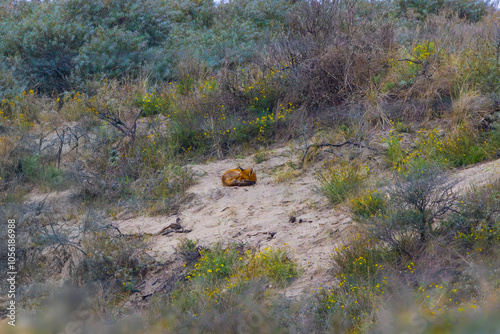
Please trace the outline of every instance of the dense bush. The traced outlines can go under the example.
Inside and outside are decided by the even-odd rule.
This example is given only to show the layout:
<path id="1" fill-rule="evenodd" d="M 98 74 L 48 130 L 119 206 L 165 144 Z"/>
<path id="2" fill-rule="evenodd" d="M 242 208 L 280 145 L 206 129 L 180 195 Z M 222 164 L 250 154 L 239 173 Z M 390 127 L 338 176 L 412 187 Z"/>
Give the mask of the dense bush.
<path id="1" fill-rule="evenodd" d="M 20 81 L 27 81 L 28 86 L 45 93 L 50 93 L 54 90 L 59 91 L 69 90 L 72 86 L 71 76 L 74 68 L 73 58 L 78 54 L 78 48 L 84 43 L 88 27 L 84 24 L 72 20 L 59 2 L 45 4 L 23 3 L 16 5 L 14 10 L 21 16 L 14 15 L 3 20 L 0 29 L 4 37 L 0 46 L 0 54 L 10 61 L 18 60 L 17 66 L 12 68 L 16 79 Z"/>
<path id="2" fill-rule="evenodd" d="M 458 1 L 446 0 L 399 0 L 398 4 L 401 12 L 407 14 L 410 10 L 419 19 L 424 20 L 429 15 L 434 14 L 438 14 L 440 10 L 447 9 L 460 18 L 463 18 L 469 21 L 478 22 L 486 13 L 490 5 L 490 1 L 480 0 L 462 0 Z"/>

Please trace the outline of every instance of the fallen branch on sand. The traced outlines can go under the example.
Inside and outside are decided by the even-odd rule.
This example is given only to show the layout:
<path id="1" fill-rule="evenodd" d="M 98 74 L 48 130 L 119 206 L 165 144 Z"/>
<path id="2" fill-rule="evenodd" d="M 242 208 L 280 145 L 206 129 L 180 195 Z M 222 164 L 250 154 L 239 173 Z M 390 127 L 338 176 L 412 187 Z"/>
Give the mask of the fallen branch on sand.
<path id="1" fill-rule="evenodd" d="M 358 147 L 365 147 L 369 149 L 371 149 L 369 146 L 354 142 L 348 141 L 345 142 L 340 144 L 338 144 L 324 143 L 308 145 L 304 151 L 303 158 L 302 156 L 301 163 L 301 167 L 302 169 L 306 158 L 309 151 L 312 147 L 320 148 L 325 147 L 342 147 L 346 145 L 352 145 Z"/>

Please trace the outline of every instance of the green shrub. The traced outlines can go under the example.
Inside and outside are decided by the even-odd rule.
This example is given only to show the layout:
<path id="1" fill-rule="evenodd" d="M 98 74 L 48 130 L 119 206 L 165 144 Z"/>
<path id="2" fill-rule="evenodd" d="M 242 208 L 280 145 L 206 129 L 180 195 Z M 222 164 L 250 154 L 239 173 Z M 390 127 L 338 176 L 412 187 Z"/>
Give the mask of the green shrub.
<path id="1" fill-rule="evenodd" d="M 350 206 L 351 208 L 351 212 L 357 217 L 366 219 L 378 214 L 383 214 L 386 205 L 384 197 L 380 192 L 376 191 L 368 191 L 362 195 L 351 200 Z"/>
<path id="2" fill-rule="evenodd" d="M 500 227 L 500 180 L 493 181 L 493 183 L 481 188 L 473 188 L 467 194 L 463 195 L 458 205 L 455 213 L 442 222 L 443 233 L 453 236 L 461 241 L 468 248 L 486 250 L 495 245 L 499 239 Z"/>
<path id="3" fill-rule="evenodd" d="M 171 104 L 169 100 L 168 95 L 155 93 L 147 93 L 142 97 L 136 100 L 136 104 L 140 107 L 142 111 L 141 116 L 146 117 L 167 112 Z"/>
<path id="4" fill-rule="evenodd" d="M 290 259 L 286 251 L 282 249 L 273 249 L 271 246 L 263 250 L 251 255 L 248 260 L 247 270 L 251 276 L 256 278 L 265 277 L 283 287 L 291 278 L 298 276 L 298 271 L 296 263 Z"/>
<path id="5" fill-rule="evenodd" d="M 395 133 L 392 128 L 389 133 L 389 138 L 381 140 L 388 143 L 387 153 L 388 157 L 388 163 L 391 165 L 393 170 L 401 171 L 402 167 L 406 161 L 406 152 L 404 152 L 401 146 L 402 136 L 401 134 Z"/>
<path id="6" fill-rule="evenodd" d="M 179 239 L 179 243 L 177 247 L 177 252 L 179 252 L 182 258 L 183 258 L 187 265 L 189 265 L 198 260 L 201 256 L 200 250 L 199 246 L 196 246 L 197 241 L 185 238 Z"/>
<path id="7" fill-rule="evenodd" d="M 260 151 L 255 154 L 253 159 L 256 164 L 259 164 L 270 159 L 269 154 L 268 152 L 264 151 Z"/>
<path id="8" fill-rule="evenodd" d="M 95 33 L 88 43 L 79 48 L 79 53 L 75 60 L 76 67 L 78 75 L 83 78 L 93 78 L 95 75 L 100 76 L 121 77 L 128 74 L 134 77 L 138 75 L 141 65 L 151 59 L 153 50 L 147 50 L 147 37 L 118 26 L 106 29 L 97 26 Z"/>
<path id="9" fill-rule="evenodd" d="M 32 155 L 23 159 L 22 164 L 22 170 L 28 181 L 41 186 L 46 187 L 50 189 L 60 189 L 64 184 L 64 175 L 62 170 L 57 168 L 51 164 L 42 164 L 38 155 Z"/>
<path id="10" fill-rule="evenodd" d="M 37 2 L 21 5 L 16 5 L 13 10 L 23 14 L 19 18 L 15 14 L 1 25 L 2 34 L 4 38 L 0 46 L 0 53 L 10 60 L 19 59 L 19 63 L 15 70 L 16 80 L 28 82 L 29 88 L 35 88 L 44 93 L 60 92 L 71 89 L 73 83 L 72 78 L 74 63 L 74 58 L 78 52 L 78 48 L 84 43 L 88 28 L 87 22 L 76 22 L 69 17 L 61 4 L 57 3 L 42 4 Z"/>
<path id="11" fill-rule="evenodd" d="M 414 240 L 419 236 L 418 242 L 422 244 L 427 242 L 433 230 L 433 225 L 436 219 L 455 209 L 457 202 L 457 198 L 452 189 L 456 183 L 449 180 L 440 167 L 431 164 L 420 166 L 410 165 L 405 174 L 399 174 L 389 193 L 390 199 L 387 203 L 387 210 L 377 215 L 362 221 L 376 239 L 386 242 L 394 250 L 413 258 L 412 250 L 417 244 Z"/>
<path id="12" fill-rule="evenodd" d="M 329 288 L 320 287 L 314 291 L 316 299 L 316 320 L 319 326 L 324 327 L 330 331 L 341 332 L 360 329 L 363 325 L 374 322 L 374 310 L 384 294 L 388 292 L 387 275 L 385 266 L 395 262 L 391 253 L 376 245 L 376 241 L 371 239 L 364 233 L 356 233 L 345 245 L 335 249 L 332 255 L 334 261 L 335 283 Z"/>
<path id="13" fill-rule="evenodd" d="M 233 272 L 237 268 L 242 264 L 242 258 L 239 250 L 235 247 L 223 248 L 219 243 L 211 249 L 207 249 L 200 252 L 201 256 L 195 265 L 194 270 L 189 273 L 189 278 L 193 280 L 203 280 L 214 281 L 223 278 L 229 277 Z"/>
<path id="14" fill-rule="evenodd" d="M 485 16 L 490 5 L 490 1 L 478 0 L 461 0 L 457 1 L 453 0 L 399 0 L 398 2 L 399 8 L 402 13 L 406 13 L 411 10 L 415 13 L 418 19 L 424 20 L 431 14 L 438 14 L 441 9 L 450 9 L 454 15 L 472 22 L 479 22 L 484 15 Z"/>
<path id="15" fill-rule="evenodd" d="M 111 283 L 110 287 L 117 289 L 127 289 L 127 284 L 131 283 L 133 285 L 137 284 L 147 271 L 152 261 L 150 257 L 145 253 L 146 245 L 143 239 L 138 236 L 132 242 L 124 237 L 112 236 L 105 232 L 91 232 L 82 241 L 82 248 L 85 252 L 85 258 L 79 263 L 76 274 L 81 276 L 86 284 L 91 284 L 95 282 L 100 282 L 106 284 Z"/>
<path id="16" fill-rule="evenodd" d="M 360 187 L 363 181 L 367 176 L 369 168 L 355 162 L 351 163 L 344 162 L 338 163 L 335 161 L 331 161 L 324 164 L 321 172 L 318 173 L 318 178 L 320 185 L 320 190 L 334 205 L 342 202 L 347 198 L 355 193 Z"/>

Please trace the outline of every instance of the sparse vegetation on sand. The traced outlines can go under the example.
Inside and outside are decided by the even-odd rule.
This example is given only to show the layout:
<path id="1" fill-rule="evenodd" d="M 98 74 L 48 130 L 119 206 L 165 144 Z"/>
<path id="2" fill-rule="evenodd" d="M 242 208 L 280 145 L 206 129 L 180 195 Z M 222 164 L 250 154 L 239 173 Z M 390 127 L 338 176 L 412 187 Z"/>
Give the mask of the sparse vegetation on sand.
<path id="1" fill-rule="evenodd" d="M 308 333 L 485 332 L 498 327 L 500 242 L 500 14 L 495 3 L 483 0 L 434 1 L 428 0 L 367 1 L 363 0 L 235 0 L 227 2 L 184 0 L 62 1 L 0 1 L 0 240 L 8 240 L 7 221 L 16 220 L 16 306 L 21 324 L 30 332 L 71 332 L 74 327 L 90 332 L 171 333 L 198 332 L 248 333 L 301 332 Z M 221 187 L 221 174 L 236 166 L 245 166 L 244 184 L 252 187 Z M 0 268 L 7 268 L 8 243 L 0 245 Z M 0 272 L 0 285 L 5 292 L 7 270 Z M 2 308 L 10 301 L 1 295 Z"/>

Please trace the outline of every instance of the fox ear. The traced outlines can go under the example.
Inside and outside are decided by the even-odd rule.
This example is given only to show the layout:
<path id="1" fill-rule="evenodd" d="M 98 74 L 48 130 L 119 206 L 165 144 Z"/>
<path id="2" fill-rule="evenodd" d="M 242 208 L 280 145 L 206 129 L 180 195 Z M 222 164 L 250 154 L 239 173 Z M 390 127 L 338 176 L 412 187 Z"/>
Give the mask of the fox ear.
<path id="1" fill-rule="evenodd" d="M 252 175 L 253 173 L 253 169 L 250 169 L 249 175 Z"/>
<path id="2" fill-rule="evenodd" d="M 236 168 L 240 170 L 241 173 L 243 171 L 241 167 L 239 166 Z"/>

